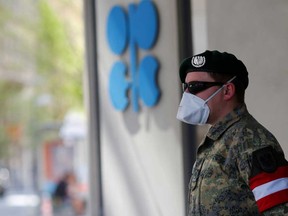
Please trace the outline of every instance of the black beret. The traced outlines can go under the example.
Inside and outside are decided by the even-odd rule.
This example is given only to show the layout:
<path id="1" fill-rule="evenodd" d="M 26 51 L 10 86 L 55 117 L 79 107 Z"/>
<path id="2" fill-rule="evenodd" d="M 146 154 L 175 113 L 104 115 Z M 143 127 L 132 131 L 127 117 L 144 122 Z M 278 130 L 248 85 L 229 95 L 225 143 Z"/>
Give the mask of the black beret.
<path id="1" fill-rule="evenodd" d="M 232 54 L 225 52 L 220 52 L 215 50 L 213 51 L 206 50 L 205 52 L 190 57 L 183 60 L 180 66 L 179 70 L 181 82 L 184 84 L 187 73 L 192 72 L 207 72 L 223 74 L 232 75 L 236 75 L 236 80 L 241 83 L 246 90 L 249 82 L 248 76 L 248 72 L 245 66 L 242 61 L 238 59 Z"/>

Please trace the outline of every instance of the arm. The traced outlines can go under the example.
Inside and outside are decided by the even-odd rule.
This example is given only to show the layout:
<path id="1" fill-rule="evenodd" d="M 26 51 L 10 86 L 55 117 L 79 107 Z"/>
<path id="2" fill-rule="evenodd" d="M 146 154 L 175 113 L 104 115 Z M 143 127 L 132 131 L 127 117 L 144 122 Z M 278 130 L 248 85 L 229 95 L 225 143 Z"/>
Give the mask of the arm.
<path id="1" fill-rule="evenodd" d="M 253 152 L 252 155 L 252 166 L 251 173 L 249 179 L 249 186 L 254 195 L 257 204 L 260 212 L 266 215 L 284 215 L 284 211 L 287 211 L 286 207 L 286 203 L 288 203 L 288 163 L 285 158 L 283 152 L 276 151 L 272 146 L 267 146 Z"/>
<path id="2" fill-rule="evenodd" d="M 285 204 L 281 204 L 265 211 L 264 211 L 262 215 L 265 216 L 272 216 L 276 215 L 283 216 L 287 216 L 288 214 L 288 203 L 283 203 Z"/>

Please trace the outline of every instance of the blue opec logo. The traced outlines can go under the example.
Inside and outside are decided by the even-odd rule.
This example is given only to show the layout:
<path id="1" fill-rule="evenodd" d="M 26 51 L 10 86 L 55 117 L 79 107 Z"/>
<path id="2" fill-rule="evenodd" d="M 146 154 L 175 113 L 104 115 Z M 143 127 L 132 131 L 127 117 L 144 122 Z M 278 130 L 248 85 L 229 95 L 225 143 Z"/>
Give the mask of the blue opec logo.
<path id="1" fill-rule="evenodd" d="M 148 54 L 138 61 L 138 48 L 145 51 L 149 50 L 155 45 L 158 35 L 158 14 L 155 6 L 151 0 L 143 0 L 138 4 L 129 4 L 127 13 L 124 8 L 118 5 L 112 7 L 107 18 L 107 27 L 106 31 L 108 43 L 110 48 L 113 53 L 120 56 L 126 52 L 128 45 L 129 49 L 129 66 L 126 65 L 124 61 L 121 60 L 114 62 L 109 77 L 109 92 L 110 98 L 115 109 L 122 111 L 126 109 L 130 101 L 132 102 L 133 110 L 138 113 L 139 109 L 139 101 L 142 100 L 143 104 L 148 107 L 152 107 L 156 105 L 160 96 L 160 91 L 157 82 L 157 76 L 159 68 L 159 63 L 155 57 Z"/>

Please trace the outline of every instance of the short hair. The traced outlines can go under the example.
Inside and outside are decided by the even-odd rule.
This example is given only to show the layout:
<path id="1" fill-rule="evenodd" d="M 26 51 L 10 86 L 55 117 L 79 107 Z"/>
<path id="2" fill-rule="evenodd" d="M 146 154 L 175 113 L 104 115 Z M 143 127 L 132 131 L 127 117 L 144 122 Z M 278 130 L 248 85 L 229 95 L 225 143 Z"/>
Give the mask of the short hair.
<path id="1" fill-rule="evenodd" d="M 235 86 L 235 92 L 237 100 L 241 103 L 244 103 L 245 101 L 245 91 L 246 87 L 242 84 L 244 83 L 238 80 L 240 79 L 237 79 L 237 75 L 236 78 L 230 82 L 233 83 Z M 221 82 L 225 83 L 234 77 L 234 75 L 228 74 L 224 74 L 214 73 L 208 72 L 209 75 L 217 82 Z"/>

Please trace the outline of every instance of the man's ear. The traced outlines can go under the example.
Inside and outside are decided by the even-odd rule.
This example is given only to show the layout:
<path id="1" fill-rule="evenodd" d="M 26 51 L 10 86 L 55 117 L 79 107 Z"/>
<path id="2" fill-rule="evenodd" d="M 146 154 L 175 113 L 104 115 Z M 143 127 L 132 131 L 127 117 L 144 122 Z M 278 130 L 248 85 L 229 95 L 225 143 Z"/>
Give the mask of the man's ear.
<path id="1" fill-rule="evenodd" d="M 235 93 L 236 93 L 236 89 L 234 84 L 232 83 L 227 83 L 224 88 L 224 100 L 229 100 L 234 97 Z"/>

